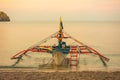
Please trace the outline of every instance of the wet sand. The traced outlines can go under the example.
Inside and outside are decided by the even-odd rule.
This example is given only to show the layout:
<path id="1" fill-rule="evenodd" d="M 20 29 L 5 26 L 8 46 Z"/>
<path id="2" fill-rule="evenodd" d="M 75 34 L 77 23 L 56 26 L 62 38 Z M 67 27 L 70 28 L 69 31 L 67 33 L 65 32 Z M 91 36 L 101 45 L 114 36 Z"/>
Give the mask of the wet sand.
<path id="1" fill-rule="evenodd" d="M 66 71 L 68 72 L 62 71 L 48 71 L 50 72 L 46 71 L 38 71 L 40 70 L 36 71 L 38 70 L 33 71 L 35 70 L 29 71 L 30 70 L 25 71 L 21 70 L 0 70 L 0 80 L 120 80 L 120 71 L 109 72 L 103 71 L 81 71 L 77 72 L 73 71 Z"/>

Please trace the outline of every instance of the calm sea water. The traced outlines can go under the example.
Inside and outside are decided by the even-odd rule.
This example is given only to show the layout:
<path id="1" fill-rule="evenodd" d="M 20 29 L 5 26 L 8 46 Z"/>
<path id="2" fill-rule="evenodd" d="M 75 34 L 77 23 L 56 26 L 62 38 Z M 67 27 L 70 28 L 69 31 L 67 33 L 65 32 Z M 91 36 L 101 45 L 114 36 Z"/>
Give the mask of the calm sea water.
<path id="1" fill-rule="evenodd" d="M 108 63 L 108 67 L 109 69 L 118 70 L 118 69 L 120 70 L 120 35 L 120 22 L 64 22 L 64 31 L 65 31 L 75 38 L 89 46 L 93 47 L 94 48 L 107 57 L 111 59 L 110 60 Z M 10 59 L 13 55 L 22 50 L 26 49 L 32 45 L 57 31 L 58 31 L 59 26 L 59 22 L 41 22 L 37 23 L 33 22 L 13 22 L 3 23 L 4 22 L 0 23 L 0 66 L 8 66 L 12 65 L 15 61 Z M 98 57 L 97 56 L 89 55 L 81 55 L 80 58 L 80 69 L 82 68 L 86 69 L 103 68 L 103 66 Z M 32 53 L 32 57 L 33 56 L 35 57 L 31 59 L 27 58 L 23 58 L 25 59 L 20 63 L 20 65 L 25 66 L 38 66 L 38 65 L 40 62 L 40 58 L 45 58 L 45 60 L 49 60 L 49 58 L 51 55 L 46 54 L 42 55 L 37 53 L 36 54 Z M 49 42 L 45 44 L 43 45 L 50 45 L 54 44 L 53 42 Z M 70 44 L 70 42 L 72 43 L 74 41 L 68 41 Z M 57 41 L 56 42 L 57 44 Z"/>

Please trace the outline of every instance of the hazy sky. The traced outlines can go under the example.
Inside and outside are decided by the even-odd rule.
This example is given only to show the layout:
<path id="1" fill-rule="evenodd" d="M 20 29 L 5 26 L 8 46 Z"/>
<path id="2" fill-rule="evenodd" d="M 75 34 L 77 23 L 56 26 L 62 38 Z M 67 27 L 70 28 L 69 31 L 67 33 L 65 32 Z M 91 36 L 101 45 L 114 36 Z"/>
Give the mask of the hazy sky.
<path id="1" fill-rule="evenodd" d="M 102 21 L 110 20 L 108 21 L 120 21 L 120 0 L 0 0 L 0 11 L 5 11 L 10 17 L 13 21 L 56 21 L 61 16 L 63 17 L 65 21 L 90 21 L 88 20 L 93 21 L 99 20 Z"/>

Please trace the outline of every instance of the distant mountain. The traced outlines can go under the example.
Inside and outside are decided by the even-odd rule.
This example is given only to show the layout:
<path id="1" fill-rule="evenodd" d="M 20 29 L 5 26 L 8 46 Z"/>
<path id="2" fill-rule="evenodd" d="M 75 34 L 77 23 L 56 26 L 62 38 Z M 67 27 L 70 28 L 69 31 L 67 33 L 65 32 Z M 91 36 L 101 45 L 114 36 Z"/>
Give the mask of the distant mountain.
<path id="1" fill-rule="evenodd" d="M 7 15 L 7 14 L 1 11 L 0 12 L 0 22 L 6 21 L 10 21 L 10 19 Z"/>

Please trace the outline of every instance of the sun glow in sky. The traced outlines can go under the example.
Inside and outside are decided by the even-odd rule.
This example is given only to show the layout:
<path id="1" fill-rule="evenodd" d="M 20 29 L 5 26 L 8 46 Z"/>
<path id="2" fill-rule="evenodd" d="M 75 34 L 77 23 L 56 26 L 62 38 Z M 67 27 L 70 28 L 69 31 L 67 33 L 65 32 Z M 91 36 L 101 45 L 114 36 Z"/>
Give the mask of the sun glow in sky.
<path id="1" fill-rule="evenodd" d="M 3 11 L 7 13 L 13 21 L 54 21 L 58 19 L 60 15 L 61 16 L 64 17 L 64 20 L 69 21 L 120 21 L 120 0 L 0 0 L 0 11 Z"/>

